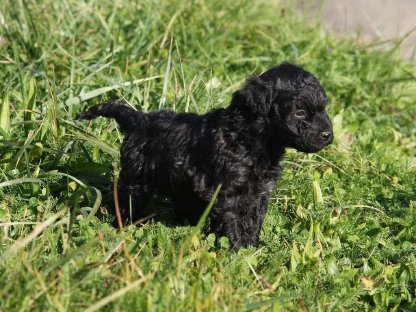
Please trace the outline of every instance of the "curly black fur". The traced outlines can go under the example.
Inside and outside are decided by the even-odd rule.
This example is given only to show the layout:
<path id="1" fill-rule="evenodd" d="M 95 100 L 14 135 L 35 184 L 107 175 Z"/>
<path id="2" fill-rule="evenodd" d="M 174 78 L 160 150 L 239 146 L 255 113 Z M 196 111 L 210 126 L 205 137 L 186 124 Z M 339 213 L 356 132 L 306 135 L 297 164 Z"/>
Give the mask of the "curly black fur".
<path id="1" fill-rule="evenodd" d="M 79 119 L 91 119 L 102 116 L 116 119 L 125 135 L 121 150 L 121 169 L 119 187 L 119 202 L 124 222 L 137 220 L 152 195 L 170 197 L 178 217 L 196 222 L 206 207 L 218 185 L 222 186 L 210 215 L 211 230 L 220 236 L 228 237 L 234 250 L 244 247 L 258 245 L 260 231 L 267 208 L 269 196 L 274 189 L 281 171 L 279 163 L 288 146 L 303 152 L 317 152 L 333 141 L 332 126 L 325 109 L 327 99 L 324 89 L 312 74 L 295 65 L 284 63 L 271 69 L 259 76 L 249 78 L 242 89 L 234 93 L 230 107 L 213 110 L 203 115 L 165 111 L 143 113 L 126 106 L 111 102 L 100 104 L 79 115 Z"/>

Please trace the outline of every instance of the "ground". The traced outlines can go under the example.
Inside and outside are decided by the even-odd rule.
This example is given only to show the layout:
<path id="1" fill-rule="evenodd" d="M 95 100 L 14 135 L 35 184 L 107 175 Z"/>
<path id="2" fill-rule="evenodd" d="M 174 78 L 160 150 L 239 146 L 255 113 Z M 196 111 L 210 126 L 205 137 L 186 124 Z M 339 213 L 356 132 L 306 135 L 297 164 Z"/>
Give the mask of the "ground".
<path id="1" fill-rule="evenodd" d="M 381 47 L 385 46 L 390 47 L 400 41 L 400 44 L 403 56 L 407 58 L 414 58 L 416 51 L 416 2 L 412 0 L 398 0 L 394 1 L 386 0 L 352 0 L 348 1 L 340 0 L 332 0 L 328 1 L 318 0 L 313 1 L 307 0 L 294 0 L 296 1 L 285 0 L 288 2 L 295 2 L 299 11 L 303 16 L 312 16 L 317 17 L 328 30 L 339 35 L 345 36 L 359 36 L 366 44 L 375 44 Z"/>

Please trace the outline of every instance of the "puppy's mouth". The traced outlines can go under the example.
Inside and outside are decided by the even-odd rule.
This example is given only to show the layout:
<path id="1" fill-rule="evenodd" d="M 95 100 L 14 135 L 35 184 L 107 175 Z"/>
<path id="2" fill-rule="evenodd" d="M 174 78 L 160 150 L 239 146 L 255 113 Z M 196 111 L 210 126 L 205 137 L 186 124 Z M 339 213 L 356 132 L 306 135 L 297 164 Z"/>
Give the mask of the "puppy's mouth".
<path id="1" fill-rule="evenodd" d="M 311 139 L 307 139 L 303 138 L 295 147 L 297 150 L 306 153 L 315 153 L 321 150 L 328 145 L 330 145 L 333 141 L 333 135 L 332 131 L 329 131 L 322 134 L 317 138 Z"/>

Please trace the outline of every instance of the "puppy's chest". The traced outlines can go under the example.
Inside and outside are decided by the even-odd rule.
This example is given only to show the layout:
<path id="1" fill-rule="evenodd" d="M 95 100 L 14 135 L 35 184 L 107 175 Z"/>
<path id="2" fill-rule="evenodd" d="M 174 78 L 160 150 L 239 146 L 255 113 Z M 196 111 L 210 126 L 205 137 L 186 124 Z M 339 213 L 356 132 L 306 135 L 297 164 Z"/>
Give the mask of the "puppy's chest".
<path id="1" fill-rule="evenodd" d="M 246 189 L 247 192 L 252 192 L 256 193 L 261 192 L 270 192 L 274 189 L 277 182 L 280 176 L 282 170 L 280 165 L 276 164 L 270 164 L 262 162 L 248 161 L 242 162 L 233 166 L 227 170 L 227 173 L 225 174 L 226 178 L 230 177 L 233 179 L 233 177 L 236 177 L 233 182 L 240 187 Z"/>
<path id="2" fill-rule="evenodd" d="M 258 171 L 257 170 L 253 170 L 252 176 L 253 180 L 257 180 L 259 183 L 273 188 L 280 177 L 282 169 L 280 165 L 276 164 L 277 165 L 271 165 L 266 168 L 263 168 Z"/>

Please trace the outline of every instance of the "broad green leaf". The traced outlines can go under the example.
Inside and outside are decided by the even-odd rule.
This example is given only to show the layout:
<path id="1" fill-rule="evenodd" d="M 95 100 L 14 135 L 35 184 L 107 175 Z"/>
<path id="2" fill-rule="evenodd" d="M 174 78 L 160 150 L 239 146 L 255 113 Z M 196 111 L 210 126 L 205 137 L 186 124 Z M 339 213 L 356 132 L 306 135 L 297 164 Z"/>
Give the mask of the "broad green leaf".
<path id="1" fill-rule="evenodd" d="M 8 93 L 6 91 L 6 93 L 3 99 L 0 99 L 0 127 L 5 133 L 9 133 L 10 129 L 10 106 Z"/>

